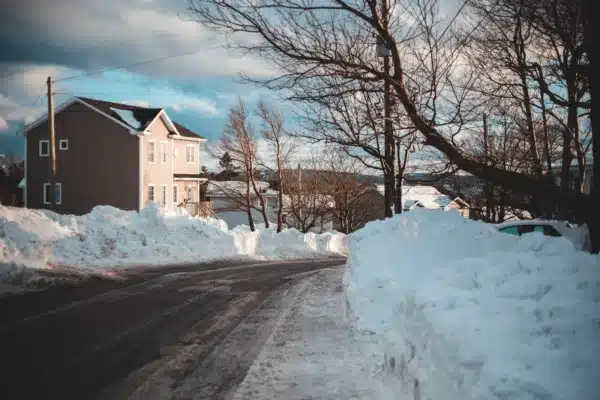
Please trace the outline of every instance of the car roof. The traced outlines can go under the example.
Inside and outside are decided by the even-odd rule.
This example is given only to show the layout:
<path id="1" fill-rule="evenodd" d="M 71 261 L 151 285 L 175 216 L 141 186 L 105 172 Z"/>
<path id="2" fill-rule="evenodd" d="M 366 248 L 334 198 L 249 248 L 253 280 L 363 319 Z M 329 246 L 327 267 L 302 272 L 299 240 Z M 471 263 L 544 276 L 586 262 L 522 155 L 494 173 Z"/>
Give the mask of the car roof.
<path id="1" fill-rule="evenodd" d="M 546 220 L 534 219 L 532 220 L 516 220 L 506 221 L 502 223 L 496 224 L 495 223 L 495 227 L 499 229 L 502 228 L 514 226 L 533 225 L 548 225 L 556 227 L 566 228 L 570 227 L 566 221 L 550 220 Z"/>

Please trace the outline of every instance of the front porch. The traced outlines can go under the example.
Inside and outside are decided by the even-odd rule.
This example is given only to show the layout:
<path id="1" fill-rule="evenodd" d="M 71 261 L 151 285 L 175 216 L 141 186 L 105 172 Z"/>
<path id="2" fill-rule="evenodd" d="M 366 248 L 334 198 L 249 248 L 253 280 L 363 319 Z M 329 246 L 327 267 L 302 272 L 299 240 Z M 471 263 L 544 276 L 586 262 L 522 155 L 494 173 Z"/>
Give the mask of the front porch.
<path id="1" fill-rule="evenodd" d="M 177 206 L 185 209 L 192 216 L 216 218 L 212 205 L 206 194 L 208 179 L 198 174 L 173 174 L 174 199 Z"/>
<path id="2" fill-rule="evenodd" d="M 185 201 L 177 206 L 184 208 L 192 216 L 198 217 L 213 218 L 218 218 L 213 210 L 212 203 L 209 201 L 189 202 Z"/>

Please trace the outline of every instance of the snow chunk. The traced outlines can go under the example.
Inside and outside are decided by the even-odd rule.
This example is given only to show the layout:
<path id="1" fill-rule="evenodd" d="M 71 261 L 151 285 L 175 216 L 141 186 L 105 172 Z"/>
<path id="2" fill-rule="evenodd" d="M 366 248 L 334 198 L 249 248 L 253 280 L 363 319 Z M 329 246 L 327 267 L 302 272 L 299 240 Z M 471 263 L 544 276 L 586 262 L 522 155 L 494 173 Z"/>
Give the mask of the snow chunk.
<path id="1" fill-rule="evenodd" d="M 536 232 L 518 237 L 497 232 L 492 225 L 465 219 L 455 212 L 419 209 L 382 221 L 374 222 L 349 237 L 349 257 L 343 283 L 349 311 L 357 327 L 376 333 L 381 340 L 381 354 L 385 357 L 389 383 L 398 396 L 418 380 L 422 399 L 594 399 L 600 390 L 600 286 L 600 256 L 577 251 L 568 239 L 543 236 Z"/>
<path id="2" fill-rule="evenodd" d="M 143 128 L 142 122 L 135 117 L 133 110 L 127 110 L 110 107 L 108 108 L 120 117 L 124 122 L 135 130 L 139 130 Z"/>

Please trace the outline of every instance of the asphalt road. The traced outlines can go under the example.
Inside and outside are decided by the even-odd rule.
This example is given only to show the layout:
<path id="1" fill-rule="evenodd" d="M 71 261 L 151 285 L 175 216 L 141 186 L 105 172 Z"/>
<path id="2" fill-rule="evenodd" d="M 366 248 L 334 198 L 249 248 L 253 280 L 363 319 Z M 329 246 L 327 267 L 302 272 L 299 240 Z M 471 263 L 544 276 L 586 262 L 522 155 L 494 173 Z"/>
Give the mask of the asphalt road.
<path id="1" fill-rule="evenodd" d="M 0 297 L 0 399 L 225 399 L 241 380 L 271 333 L 285 305 L 291 301 L 299 282 L 313 271 L 342 264 L 344 259 L 255 264 L 241 263 L 192 265 L 158 268 L 139 268 L 117 280 L 95 279 L 75 285 L 56 287 L 32 293 Z"/>

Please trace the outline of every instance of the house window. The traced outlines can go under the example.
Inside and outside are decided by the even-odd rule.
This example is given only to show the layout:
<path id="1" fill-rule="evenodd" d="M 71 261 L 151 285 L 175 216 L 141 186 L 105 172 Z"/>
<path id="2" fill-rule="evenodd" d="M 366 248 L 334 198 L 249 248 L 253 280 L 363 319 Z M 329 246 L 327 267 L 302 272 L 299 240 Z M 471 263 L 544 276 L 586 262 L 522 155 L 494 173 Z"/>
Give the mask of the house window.
<path id="1" fill-rule="evenodd" d="M 156 149 L 156 145 L 155 141 L 149 141 L 148 144 L 148 162 L 151 163 L 155 163 L 156 161 L 155 155 Z"/>
<path id="2" fill-rule="evenodd" d="M 152 185 L 148 185 L 148 203 L 151 203 L 155 201 L 155 189 L 154 185 L 150 184 Z"/>
<path id="3" fill-rule="evenodd" d="M 174 185 L 173 188 L 173 202 L 176 204 L 178 204 L 178 186 Z"/>
<path id="4" fill-rule="evenodd" d="M 167 192 L 167 185 L 161 185 L 161 204 L 166 206 L 167 202 L 167 197 L 168 199 Z"/>
<path id="5" fill-rule="evenodd" d="M 187 194 L 187 199 L 189 202 L 193 202 L 194 200 L 194 187 L 192 186 L 188 186 L 187 188 L 186 186 Z"/>
<path id="6" fill-rule="evenodd" d="M 43 192 L 43 203 L 46 204 L 50 204 L 51 202 L 50 192 L 51 193 L 50 183 L 44 183 Z M 56 197 L 55 198 L 55 204 L 60 205 L 62 202 L 62 184 L 60 183 L 56 183 L 55 190 Z"/>
<path id="7" fill-rule="evenodd" d="M 68 150 L 69 144 L 68 139 L 61 139 L 59 142 L 59 150 Z"/>
<path id="8" fill-rule="evenodd" d="M 196 158 L 195 145 L 187 145 L 186 158 L 187 163 L 189 163 L 191 164 L 196 162 Z"/>
<path id="9" fill-rule="evenodd" d="M 39 143 L 39 155 L 40 157 L 44 157 L 49 156 L 50 145 L 49 144 L 49 140 L 40 140 Z"/>
<path id="10" fill-rule="evenodd" d="M 160 157 L 162 165 L 167 163 L 167 143 L 165 142 L 161 142 L 160 145 Z"/>

